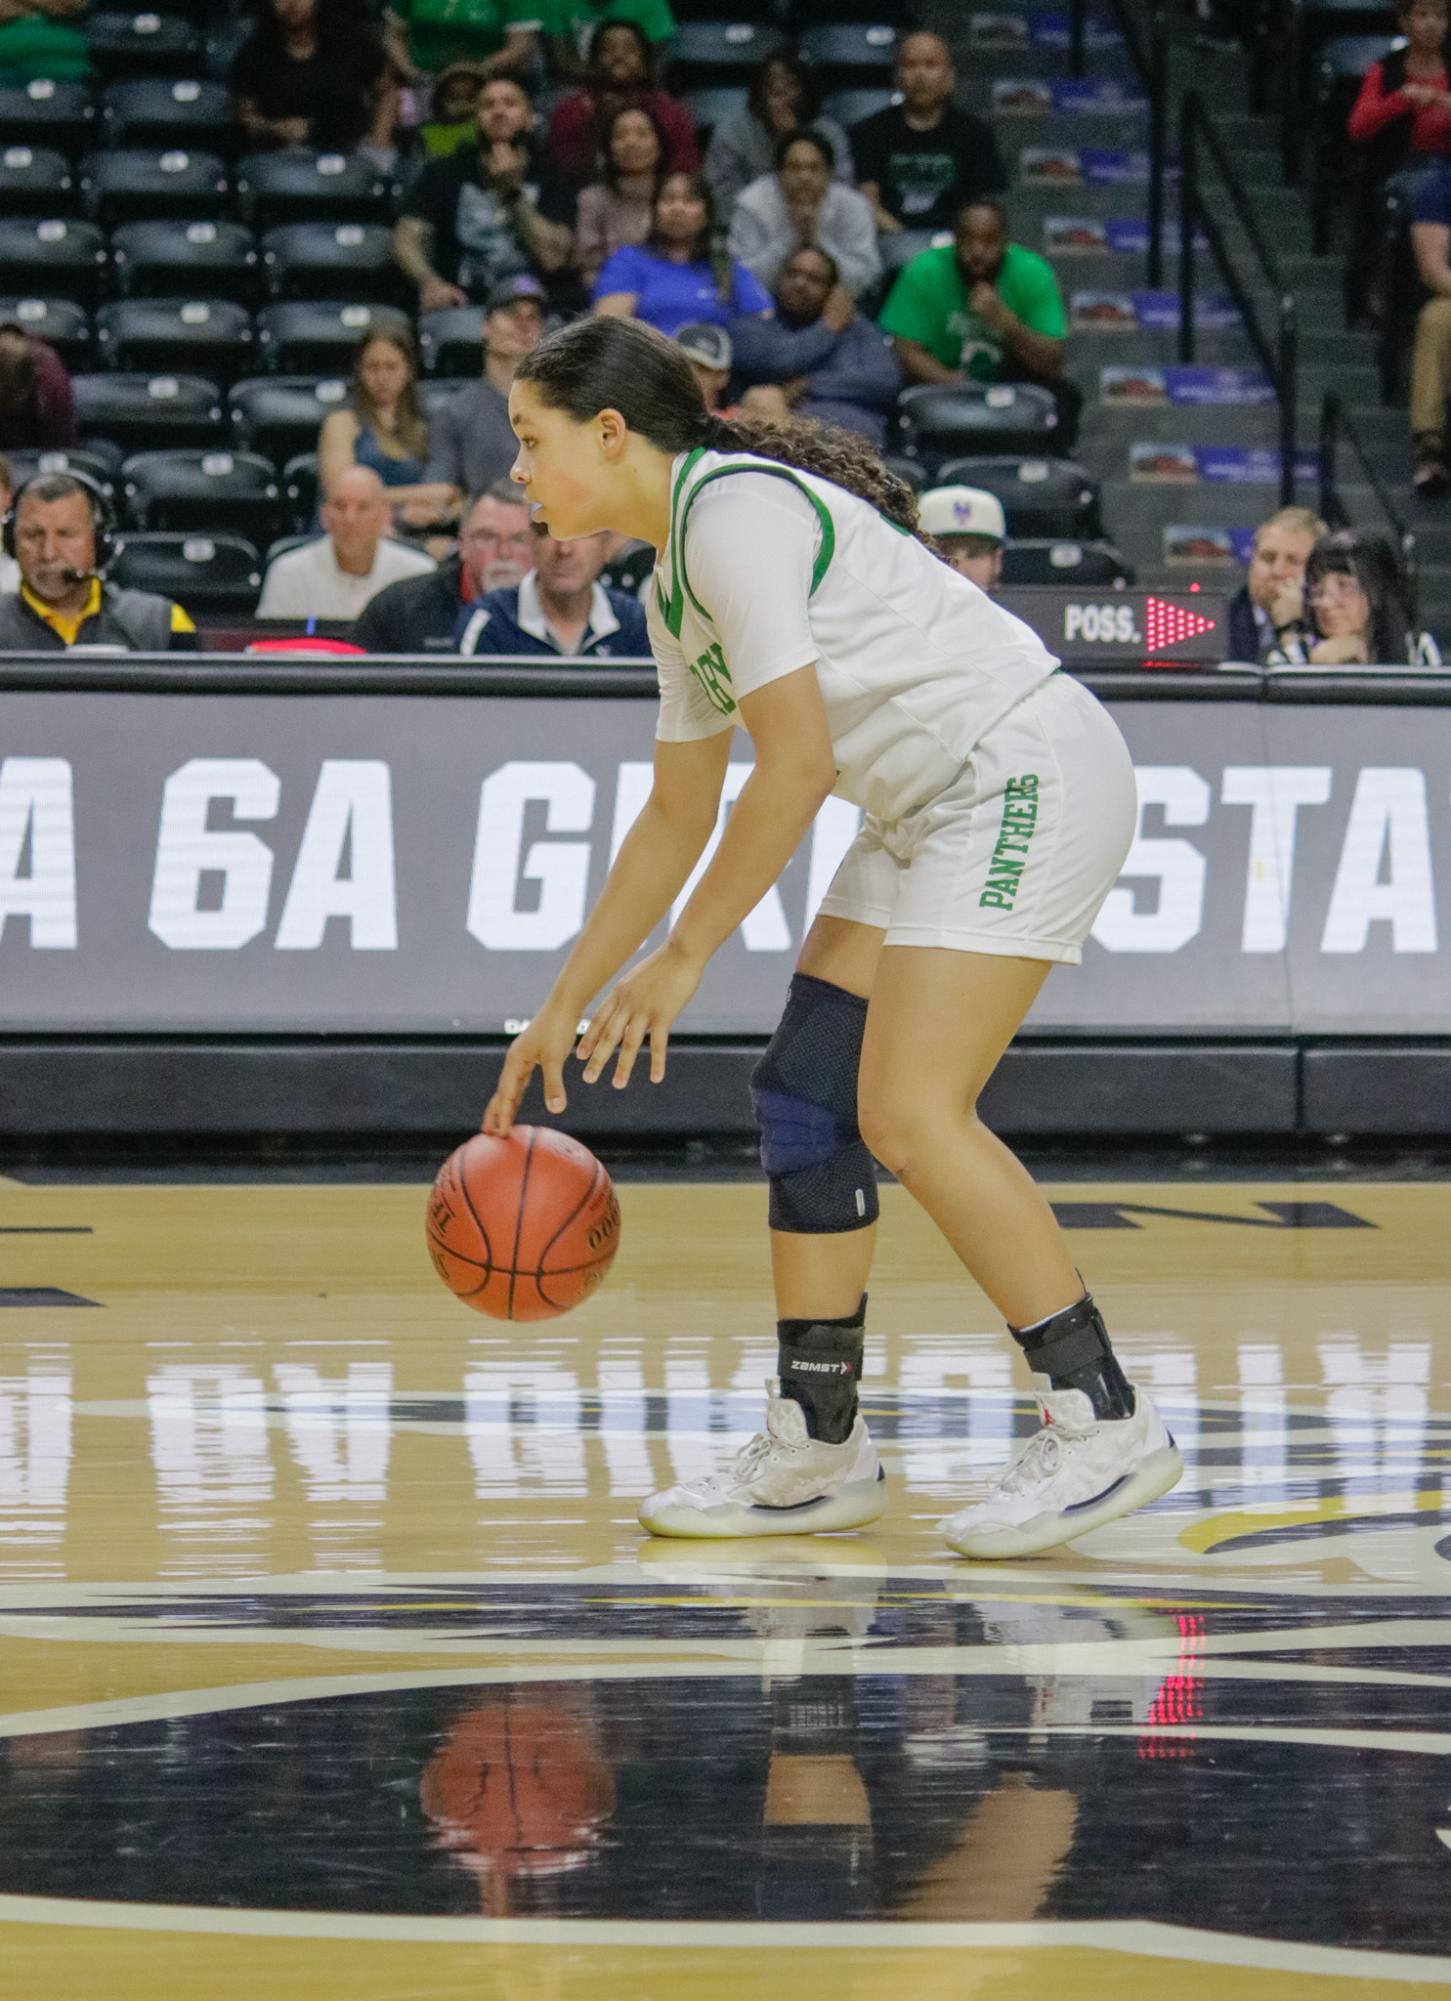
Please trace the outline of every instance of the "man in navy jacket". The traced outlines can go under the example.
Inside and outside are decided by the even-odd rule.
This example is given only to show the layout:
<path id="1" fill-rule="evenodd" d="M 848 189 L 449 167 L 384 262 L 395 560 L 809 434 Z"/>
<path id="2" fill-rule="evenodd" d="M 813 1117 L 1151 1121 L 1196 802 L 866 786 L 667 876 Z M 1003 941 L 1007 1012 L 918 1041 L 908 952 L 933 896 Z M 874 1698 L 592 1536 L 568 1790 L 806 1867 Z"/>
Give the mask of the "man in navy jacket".
<path id="1" fill-rule="evenodd" d="M 732 322 L 733 369 L 744 411 L 771 415 L 792 414 L 831 422 L 859 432 L 880 449 L 885 443 L 888 418 L 903 381 L 893 347 L 874 324 L 861 316 L 837 279 L 835 260 L 818 246 L 802 246 L 783 264 L 776 281 L 774 318 L 746 317 Z"/>
<path id="2" fill-rule="evenodd" d="M 557 540 L 539 523 L 531 524 L 534 565 L 518 585 L 492 591 L 461 611 L 457 629 L 457 650 L 461 655 L 522 656 L 649 660 L 650 654 L 644 610 L 638 599 L 626 592 L 607 588 L 597 581 L 619 538 L 605 532 L 565 541 Z"/>

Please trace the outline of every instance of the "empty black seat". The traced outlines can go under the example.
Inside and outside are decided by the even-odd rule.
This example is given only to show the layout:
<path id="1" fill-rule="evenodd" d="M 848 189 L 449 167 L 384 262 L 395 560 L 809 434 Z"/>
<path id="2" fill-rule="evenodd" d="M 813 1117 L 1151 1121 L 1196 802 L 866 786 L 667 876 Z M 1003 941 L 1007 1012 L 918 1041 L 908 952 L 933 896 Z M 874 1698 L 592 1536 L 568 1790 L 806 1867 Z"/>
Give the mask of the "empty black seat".
<path id="1" fill-rule="evenodd" d="M 406 295 L 404 278 L 393 260 L 391 230 L 383 224 L 311 222 L 285 224 L 268 230 L 262 240 L 263 273 L 268 290 L 276 298 L 402 301 Z"/>
<path id="2" fill-rule="evenodd" d="M 233 131 L 228 90 L 219 82 L 194 78 L 163 78 L 145 77 L 114 84 L 106 91 L 103 110 L 107 140 L 112 146 L 134 148 L 178 148 L 215 152 L 228 150 Z"/>
<path id="3" fill-rule="evenodd" d="M 236 443 L 282 464 L 303 453 L 316 450 L 319 430 L 325 417 L 345 402 L 347 385 L 337 377 L 320 381 L 310 376 L 251 378 L 235 385 L 227 399 Z"/>
<path id="4" fill-rule="evenodd" d="M 810 26 L 799 36 L 800 53 L 812 64 L 826 90 L 839 89 L 890 76 L 895 62 L 898 39 L 897 29 L 885 21 L 863 22 L 836 20 Z"/>
<path id="5" fill-rule="evenodd" d="M 70 214 L 76 206 L 76 188 L 69 161 L 63 153 L 53 148 L 16 143 L 5 145 L 0 151 L 0 214 L 33 216 L 42 211 L 52 214 Z"/>
<path id="6" fill-rule="evenodd" d="M 246 155 L 237 163 L 236 192 L 242 214 L 259 230 L 283 223 L 308 220 L 369 222 L 386 219 L 392 197 L 389 183 L 377 169 L 357 157 L 335 153 L 312 154 L 290 149 L 276 153 Z"/>
<path id="7" fill-rule="evenodd" d="M 104 233 L 92 223 L 53 217 L 0 218 L 0 270 L 7 293 L 69 297 L 88 304 L 96 300 L 107 260 Z"/>
<path id="8" fill-rule="evenodd" d="M 1004 384 L 916 385 L 903 391 L 897 404 L 905 438 L 914 456 L 931 459 L 969 454 L 1006 453 L 1051 454 L 1059 432 L 1058 408 L 1050 391 L 1037 385 Z"/>
<path id="9" fill-rule="evenodd" d="M 202 66 L 207 78 L 226 84 L 230 78 L 237 55 L 252 32 L 253 22 L 244 16 L 234 20 L 222 22 L 208 29 L 204 37 Z"/>
<path id="10" fill-rule="evenodd" d="M 217 212 L 225 199 L 227 183 L 225 166 L 219 155 L 176 148 L 159 151 L 125 147 L 92 153 L 83 161 L 81 186 L 88 213 L 107 226 L 155 218 L 180 218 Z"/>
<path id="11" fill-rule="evenodd" d="M 283 487 L 290 527 L 299 534 L 314 533 L 319 502 L 319 460 L 316 452 L 297 453 L 283 468 Z"/>
<path id="12" fill-rule="evenodd" d="M 411 340 L 411 321 L 397 308 L 364 304 L 292 301 L 268 305 L 258 316 L 258 358 L 263 367 L 281 374 L 344 374 L 350 371 L 359 343 L 370 333 L 384 331 L 399 333 Z"/>
<path id="13" fill-rule="evenodd" d="M 1072 460 L 1015 456 L 964 457 L 942 464 L 935 484 L 972 486 L 991 492 L 1003 505 L 1009 537 L 1058 537 L 1090 541 L 1102 533 L 1097 484 L 1086 469 Z"/>
<path id="14" fill-rule="evenodd" d="M 0 132 L 7 142 L 51 147 L 67 155 L 79 154 L 92 144 L 98 118 L 89 85 L 82 82 L 32 77 L 28 82 L 0 84 Z"/>
<path id="15" fill-rule="evenodd" d="M 92 63 L 106 80 L 143 76 L 185 76 L 198 69 L 202 42 L 194 24 L 173 14 L 103 8 L 89 15 L 83 23 Z"/>
<path id="16" fill-rule="evenodd" d="M 483 365 L 482 320 L 478 307 L 450 307 L 423 314 L 419 321 L 419 345 L 424 367 L 430 375 L 451 378 L 471 378 L 479 375 Z"/>
<path id="17" fill-rule="evenodd" d="M 1067 539 L 1029 539 L 1009 542 L 1005 549 L 1001 582 L 1006 586 L 1085 586 L 1115 588 L 1134 584 L 1134 572 L 1114 547 L 1105 541 L 1084 542 Z"/>
<path id="18" fill-rule="evenodd" d="M 157 300 L 143 298 L 118 300 L 102 308 L 97 318 L 97 350 L 101 365 L 114 369 L 157 373 L 180 366 L 223 384 L 249 371 L 255 346 L 250 314 L 239 302 L 224 300 Z"/>
<path id="19" fill-rule="evenodd" d="M 71 299 L 31 297 L 0 297 L 0 322 L 15 321 L 30 333 L 54 346 L 69 371 L 83 370 L 89 366 L 92 352 L 92 329 L 86 309 Z"/>
<path id="20" fill-rule="evenodd" d="M 260 455 L 225 451 L 152 451 L 128 457 L 122 469 L 123 502 L 127 524 L 140 531 L 221 530 L 244 537 L 260 547 L 272 539 L 281 524 L 282 491 L 274 465 Z"/>
<path id="21" fill-rule="evenodd" d="M 83 438 L 107 439 L 128 453 L 156 446 L 199 447 L 221 442 L 221 395 L 215 382 L 202 378 L 169 374 L 94 373 L 74 376 L 73 383 L 78 428 Z"/>
<path id="22" fill-rule="evenodd" d="M 201 220 L 182 221 L 152 220 L 125 224 L 111 237 L 117 291 L 124 296 L 199 296 L 248 300 L 254 295 L 258 261 L 255 241 L 250 231 L 236 222 Z"/>
<path id="23" fill-rule="evenodd" d="M 741 19 L 683 20 L 670 49 L 669 68 L 673 88 L 679 93 L 721 84 L 743 85 L 765 56 L 783 45 L 784 38 L 778 27 L 768 22 Z"/>
<path id="24" fill-rule="evenodd" d="M 257 548 L 243 538 L 229 535 L 127 534 L 122 537 L 108 575 L 120 587 L 152 592 L 176 601 L 198 621 L 226 617 L 248 617 L 254 612 L 261 588 L 262 568 Z"/>

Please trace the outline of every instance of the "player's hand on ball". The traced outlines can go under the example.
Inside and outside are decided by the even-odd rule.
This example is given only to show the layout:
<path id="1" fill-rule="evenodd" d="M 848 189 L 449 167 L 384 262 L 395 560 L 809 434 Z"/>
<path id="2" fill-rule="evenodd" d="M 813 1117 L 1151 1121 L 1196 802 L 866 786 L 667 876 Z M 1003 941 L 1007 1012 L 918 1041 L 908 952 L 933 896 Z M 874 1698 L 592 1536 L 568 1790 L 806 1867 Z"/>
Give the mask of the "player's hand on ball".
<path id="1" fill-rule="evenodd" d="M 651 1083 L 660 1083 L 665 1075 L 669 1030 L 697 988 L 704 967 L 684 957 L 669 941 L 636 965 L 604 999 L 579 1041 L 576 1053 L 585 1066 L 583 1079 L 589 1084 L 599 1079 L 611 1055 L 618 1051 L 613 1081 L 616 1088 L 625 1088 L 642 1045 L 649 1039 Z"/>
<path id="2" fill-rule="evenodd" d="M 546 1106 L 552 1114 L 564 1110 L 567 1103 L 563 1080 L 563 1064 L 572 1046 L 578 1017 L 545 1004 L 509 1046 L 497 1086 L 483 1115 L 482 1130 L 502 1136 L 509 1132 L 520 1102 L 536 1067 L 542 1071 Z"/>

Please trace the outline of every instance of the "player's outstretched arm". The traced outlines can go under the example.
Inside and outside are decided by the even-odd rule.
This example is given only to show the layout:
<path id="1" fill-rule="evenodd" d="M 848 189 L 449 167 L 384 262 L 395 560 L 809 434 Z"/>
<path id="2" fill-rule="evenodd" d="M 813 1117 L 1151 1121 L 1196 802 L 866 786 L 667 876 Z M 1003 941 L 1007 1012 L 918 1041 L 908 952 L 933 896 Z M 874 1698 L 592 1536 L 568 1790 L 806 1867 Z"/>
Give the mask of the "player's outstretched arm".
<path id="1" fill-rule="evenodd" d="M 543 1005 L 510 1047 L 497 1086 L 483 1117 L 484 1131 L 507 1134 L 535 1067 L 542 1069 L 547 1109 L 554 1113 L 566 1108 L 563 1068 L 588 1002 L 617 972 L 666 915 L 688 879 L 714 829 L 727 766 L 732 732 L 728 730 L 700 740 L 656 743 L 652 793 L 621 846 L 597 902 Z"/>

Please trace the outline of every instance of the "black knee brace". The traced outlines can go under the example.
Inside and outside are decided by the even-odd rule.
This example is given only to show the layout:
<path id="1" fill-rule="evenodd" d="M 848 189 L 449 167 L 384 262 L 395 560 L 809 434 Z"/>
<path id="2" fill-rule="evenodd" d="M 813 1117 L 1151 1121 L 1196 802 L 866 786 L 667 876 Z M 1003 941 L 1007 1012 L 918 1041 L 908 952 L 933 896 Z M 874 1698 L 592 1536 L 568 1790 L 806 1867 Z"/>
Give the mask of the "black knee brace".
<path id="1" fill-rule="evenodd" d="M 770 1227 L 786 1232 L 818 1234 L 854 1231 L 876 1220 L 879 1208 L 874 1166 L 857 1125 L 857 1080 L 868 1001 L 814 977 L 797 973 L 791 982 L 787 1004 L 774 1036 L 751 1078 L 752 1095 L 760 1137 L 760 1158 L 770 1184 Z"/>

